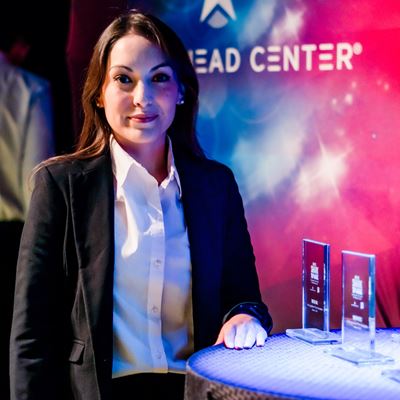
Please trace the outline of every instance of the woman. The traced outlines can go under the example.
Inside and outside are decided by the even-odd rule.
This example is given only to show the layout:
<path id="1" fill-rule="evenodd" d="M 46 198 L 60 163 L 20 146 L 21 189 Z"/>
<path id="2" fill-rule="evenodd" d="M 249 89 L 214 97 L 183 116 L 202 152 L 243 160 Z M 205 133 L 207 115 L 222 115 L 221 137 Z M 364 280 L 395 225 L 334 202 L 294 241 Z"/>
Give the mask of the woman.
<path id="1" fill-rule="evenodd" d="M 174 32 L 157 18 L 133 10 L 113 21 L 104 31 L 94 49 L 83 93 L 84 122 L 77 150 L 72 154 L 51 159 L 39 167 L 19 254 L 11 345 L 11 390 L 13 399 L 111 399 L 129 398 L 144 385 L 150 398 L 182 398 L 186 358 L 193 352 L 213 344 L 223 343 L 229 348 L 245 348 L 264 344 L 273 323 L 261 298 L 253 253 L 240 195 L 232 173 L 227 167 L 205 158 L 195 136 L 195 120 L 198 104 L 198 82 L 186 50 Z"/>

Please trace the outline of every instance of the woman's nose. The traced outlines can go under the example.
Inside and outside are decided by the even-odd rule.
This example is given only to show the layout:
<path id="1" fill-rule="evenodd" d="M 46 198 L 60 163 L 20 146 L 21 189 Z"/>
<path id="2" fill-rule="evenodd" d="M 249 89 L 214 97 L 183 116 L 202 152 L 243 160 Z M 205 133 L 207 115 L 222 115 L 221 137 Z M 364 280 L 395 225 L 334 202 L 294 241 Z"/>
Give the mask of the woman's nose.
<path id="1" fill-rule="evenodd" d="M 152 104 L 152 92 L 150 87 L 146 83 L 142 81 L 138 81 L 133 91 L 133 102 L 135 106 L 143 108 Z"/>

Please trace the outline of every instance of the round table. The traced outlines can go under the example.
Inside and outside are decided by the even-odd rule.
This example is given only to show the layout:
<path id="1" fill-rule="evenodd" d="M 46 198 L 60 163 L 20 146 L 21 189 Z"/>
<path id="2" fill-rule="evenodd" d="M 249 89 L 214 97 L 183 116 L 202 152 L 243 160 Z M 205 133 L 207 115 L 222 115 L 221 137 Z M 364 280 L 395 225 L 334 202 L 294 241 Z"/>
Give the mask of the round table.
<path id="1" fill-rule="evenodd" d="M 185 400 L 240 400 L 295 399 L 320 399 L 349 400 L 357 399 L 400 400 L 400 383 L 381 374 L 383 370 L 400 369 L 400 342 L 393 340 L 393 334 L 399 334 L 400 330 L 388 329 L 376 329 L 376 352 L 392 356 L 395 360 L 394 364 L 384 365 L 358 366 L 352 363 L 333 356 L 326 352 L 332 345 L 313 345 L 303 341 L 289 337 L 284 334 L 276 334 L 269 337 L 264 347 L 255 347 L 251 349 L 237 350 L 228 349 L 221 345 L 209 347 L 194 354 L 188 359 L 185 392 Z"/>

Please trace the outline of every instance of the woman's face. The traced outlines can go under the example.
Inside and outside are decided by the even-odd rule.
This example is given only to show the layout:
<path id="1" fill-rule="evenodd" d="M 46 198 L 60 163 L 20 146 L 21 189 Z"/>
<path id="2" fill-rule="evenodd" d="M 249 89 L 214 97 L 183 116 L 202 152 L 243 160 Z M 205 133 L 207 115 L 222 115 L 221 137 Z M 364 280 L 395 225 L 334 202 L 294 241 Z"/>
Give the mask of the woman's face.
<path id="1" fill-rule="evenodd" d="M 107 68 L 105 81 L 103 83 L 99 105 L 104 108 L 106 117 L 114 133 L 115 138 L 127 152 L 134 153 L 144 145 L 150 145 L 157 149 L 165 145 L 165 133 L 172 123 L 175 115 L 176 105 L 180 98 L 179 86 L 174 71 L 160 48 L 141 36 L 132 33 L 120 38 L 114 45 L 110 53 Z"/>

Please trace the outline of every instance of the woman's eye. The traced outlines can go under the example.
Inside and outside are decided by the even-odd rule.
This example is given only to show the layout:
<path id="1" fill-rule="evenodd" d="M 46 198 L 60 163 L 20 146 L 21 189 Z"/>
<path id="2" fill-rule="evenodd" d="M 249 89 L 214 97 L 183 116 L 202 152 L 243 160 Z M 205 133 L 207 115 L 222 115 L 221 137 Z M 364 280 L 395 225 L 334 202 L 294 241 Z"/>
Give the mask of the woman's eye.
<path id="1" fill-rule="evenodd" d="M 159 73 L 155 75 L 152 80 L 154 81 L 152 82 L 167 82 L 171 79 L 169 75 L 164 73 Z"/>
<path id="2" fill-rule="evenodd" d="M 119 75 L 115 77 L 114 80 L 122 84 L 128 84 L 132 82 L 132 81 L 128 76 L 124 75 Z"/>

